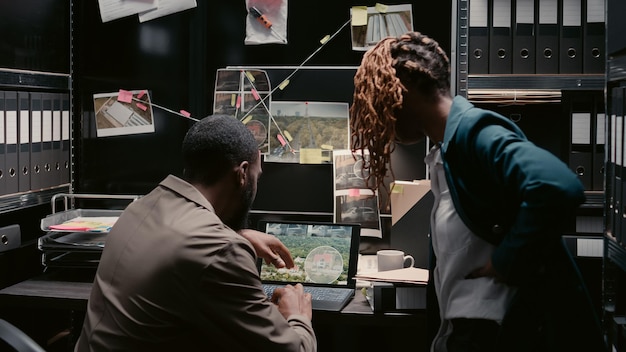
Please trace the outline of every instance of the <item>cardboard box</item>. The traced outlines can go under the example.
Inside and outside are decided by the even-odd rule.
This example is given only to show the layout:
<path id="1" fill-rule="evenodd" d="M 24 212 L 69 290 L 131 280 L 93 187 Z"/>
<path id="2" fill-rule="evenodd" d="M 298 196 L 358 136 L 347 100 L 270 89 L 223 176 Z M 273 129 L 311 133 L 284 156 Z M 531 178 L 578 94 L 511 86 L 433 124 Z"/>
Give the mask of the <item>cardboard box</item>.
<path id="1" fill-rule="evenodd" d="M 374 282 L 371 287 L 367 289 L 367 298 L 373 311 L 376 312 L 397 312 L 423 310 L 426 308 L 426 293 L 427 289 L 425 285 L 405 285 L 381 282 Z"/>
<path id="2" fill-rule="evenodd" d="M 415 267 L 422 268 L 428 268 L 429 250 L 430 217 L 434 201 L 434 197 L 431 191 L 430 180 L 399 181 L 397 180 L 391 183 L 392 190 L 390 198 L 391 202 L 392 227 L 390 237 L 390 248 L 403 250 L 404 252 L 413 256 L 415 260 Z"/>

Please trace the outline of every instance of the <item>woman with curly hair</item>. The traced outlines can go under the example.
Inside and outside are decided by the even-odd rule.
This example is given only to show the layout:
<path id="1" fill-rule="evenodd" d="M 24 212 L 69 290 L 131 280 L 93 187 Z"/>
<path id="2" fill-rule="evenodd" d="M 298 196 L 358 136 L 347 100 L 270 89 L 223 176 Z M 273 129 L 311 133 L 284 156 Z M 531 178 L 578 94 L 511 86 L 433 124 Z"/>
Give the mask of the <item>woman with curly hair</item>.
<path id="1" fill-rule="evenodd" d="M 431 345 L 431 351 L 606 351 L 597 316 L 577 268 L 561 241 L 565 223 L 572 220 L 579 205 L 584 202 L 584 189 L 576 175 L 557 157 L 529 141 L 517 125 L 497 113 L 477 108 L 464 98 L 451 96 L 449 59 L 436 41 L 418 32 L 412 32 L 401 36 L 385 38 L 365 54 L 354 78 L 355 88 L 350 114 L 353 153 L 369 152 L 369 162 L 363 166 L 370 172 L 369 185 L 389 191 L 384 183 L 385 175 L 393 173 L 390 156 L 396 143 L 411 144 L 428 137 L 432 146 L 425 160 L 429 167 L 431 185 L 435 200 L 431 216 L 432 265 L 430 275 L 437 303 L 428 306 L 438 310 L 438 329 Z"/>

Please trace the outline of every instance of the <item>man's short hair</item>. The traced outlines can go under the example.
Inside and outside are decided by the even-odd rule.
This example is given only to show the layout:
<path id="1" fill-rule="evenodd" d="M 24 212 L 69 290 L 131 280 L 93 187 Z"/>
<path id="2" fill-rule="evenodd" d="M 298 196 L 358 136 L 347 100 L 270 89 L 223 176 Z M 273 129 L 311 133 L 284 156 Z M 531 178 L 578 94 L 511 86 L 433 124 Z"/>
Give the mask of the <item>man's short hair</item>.
<path id="1" fill-rule="evenodd" d="M 210 115 L 197 122 L 190 128 L 185 137 L 182 144 L 183 172 L 183 178 L 189 182 L 211 185 L 223 177 L 230 168 L 244 161 L 254 162 L 258 157 L 258 145 L 253 135 L 246 126 L 234 117 L 226 115 Z"/>

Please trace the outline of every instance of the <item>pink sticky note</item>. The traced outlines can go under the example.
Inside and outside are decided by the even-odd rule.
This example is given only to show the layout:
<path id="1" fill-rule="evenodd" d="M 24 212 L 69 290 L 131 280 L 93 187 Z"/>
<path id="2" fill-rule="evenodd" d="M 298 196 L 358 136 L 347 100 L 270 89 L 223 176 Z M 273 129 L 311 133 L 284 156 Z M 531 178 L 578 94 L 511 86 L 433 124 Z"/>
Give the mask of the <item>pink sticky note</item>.
<path id="1" fill-rule="evenodd" d="M 360 196 L 360 190 L 358 189 L 349 189 L 349 196 L 353 197 L 357 197 Z"/>
<path id="2" fill-rule="evenodd" d="M 237 109 L 240 108 L 241 104 L 241 96 L 239 95 L 237 96 L 236 105 L 235 105 Z"/>
<path id="3" fill-rule="evenodd" d="M 119 91 L 117 100 L 121 102 L 130 103 L 131 103 L 133 94 L 132 93 L 132 92 L 121 89 Z"/>
<path id="4" fill-rule="evenodd" d="M 181 114 L 186 117 L 190 117 L 191 115 L 190 113 L 184 110 L 180 110 L 180 114 Z"/>
<path id="5" fill-rule="evenodd" d="M 145 94 L 146 92 L 147 91 L 143 90 L 138 94 L 137 98 L 139 98 L 139 99 L 143 97 Z"/>
<path id="6" fill-rule="evenodd" d="M 145 111 L 147 110 L 147 106 L 141 103 L 136 103 L 136 106 L 142 110 Z"/>
<path id="7" fill-rule="evenodd" d="M 260 98 L 259 94 L 258 93 L 255 89 L 251 89 L 251 92 L 253 96 L 256 99 L 254 100 L 259 100 Z"/>
<path id="8" fill-rule="evenodd" d="M 284 145 L 285 147 L 286 143 L 283 137 L 279 134 L 278 136 L 277 134 L 277 138 L 283 147 Z"/>

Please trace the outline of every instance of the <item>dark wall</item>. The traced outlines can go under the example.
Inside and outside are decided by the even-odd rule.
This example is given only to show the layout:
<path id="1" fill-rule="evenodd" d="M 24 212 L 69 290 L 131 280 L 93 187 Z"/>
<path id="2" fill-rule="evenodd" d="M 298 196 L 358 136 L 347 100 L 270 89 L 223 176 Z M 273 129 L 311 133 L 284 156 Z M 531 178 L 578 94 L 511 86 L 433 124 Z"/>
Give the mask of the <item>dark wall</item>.
<path id="1" fill-rule="evenodd" d="M 96 2 L 74 1 L 74 82 L 75 112 L 81 123 L 82 134 L 77 135 L 75 153 L 77 157 L 76 190 L 81 193 L 145 194 L 169 173 L 180 174 L 179 145 L 191 122 L 159 109 L 154 109 L 156 132 L 152 134 L 95 138 L 93 94 L 135 89 L 149 89 L 153 103 L 175 110 L 185 109 L 195 117 L 203 117 L 211 113 L 216 70 L 229 66 L 299 66 L 308 58 L 305 66 L 358 66 L 363 53 L 351 50 L 350 27 L 346 26 L 318 52 L 311 56 L 320 46 L 320 39 L 336 32 L 350 19 L 350 7 L 354 5 L 374 6 L 375 2 L 369 3 L 340 1 L 288 2 L 288 44 L 244 45 L 246 13 L 244 2 L 218 1 L 198 1 L 197 8 L 142 23 L 135 16 L 102 23 Z M 261 180 L 255 208 L 260 209 L 272 208 L 278 202 L 292 210 L 332 212 L 332 169 L 330 165 L 271 165 L 267 163 Z M 322 70 L 312 79 L 295 76 L 285 91 L 276 93 L 276 100 L 294 99 L 350 102 L 353 88 L 351 77 L 334 77 Z M 447 51 L 450 47 L 451 1 L 423 5 L 413 1 L 414 27 L 438 40 Z M 423 146 L 421 150 L 404 153 L 396 168 L 408 179 L 424 177 Z M 285 192 L 284 201 L 271 198 Z M 407 2 L 393 2 L 386 5 L 403 4 Z"/>
<path id="2" fill-rule="evenodd" d="M 69 30 L 70 24 L 69 19 L 70 15 L 69 8 L 70 0 L 20 0 L 19 2 L 9 1 L 0 1 L 0 32 L 2 36 L 0 43 L 0 68 L 6 68 L 70 74 L 70 51 Z"/>

